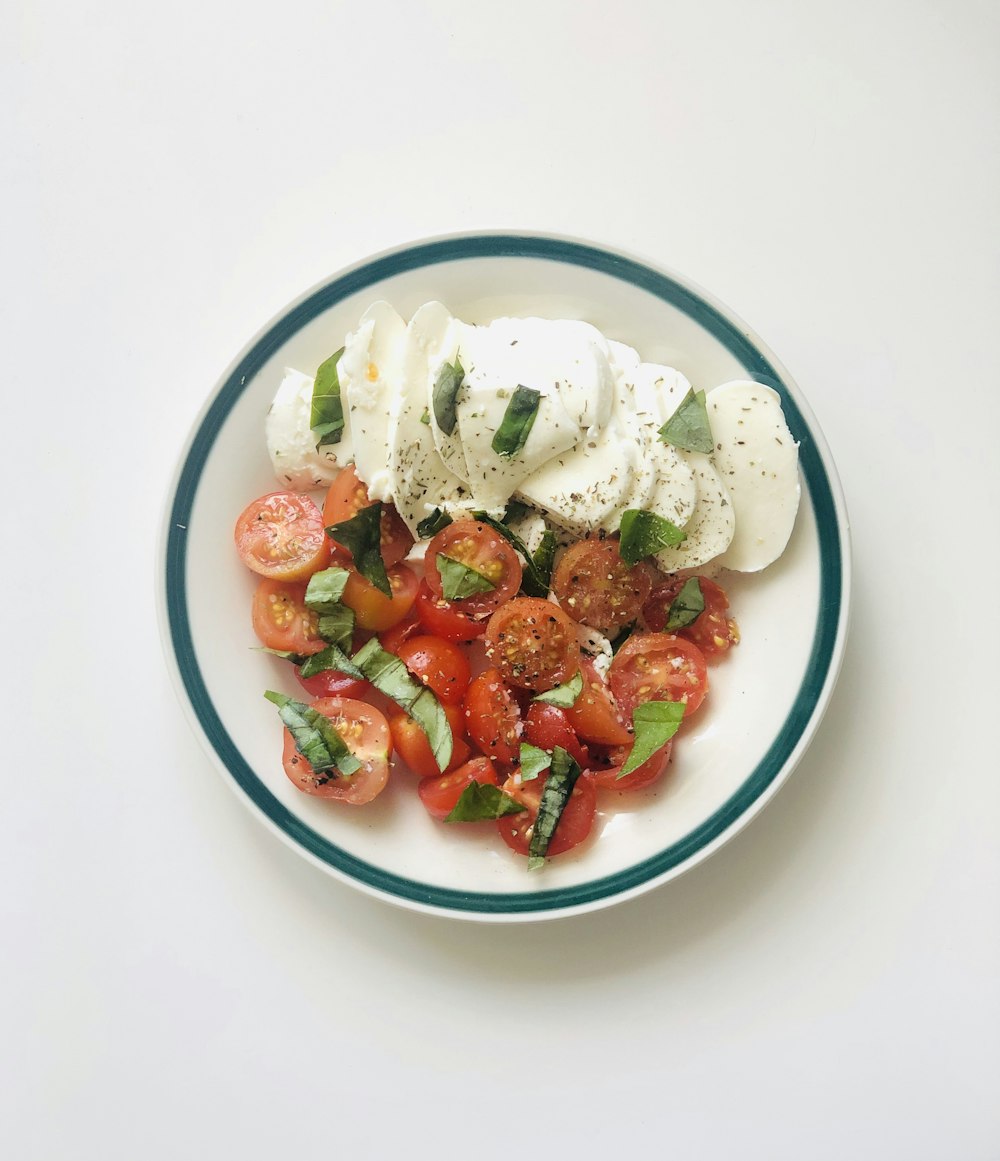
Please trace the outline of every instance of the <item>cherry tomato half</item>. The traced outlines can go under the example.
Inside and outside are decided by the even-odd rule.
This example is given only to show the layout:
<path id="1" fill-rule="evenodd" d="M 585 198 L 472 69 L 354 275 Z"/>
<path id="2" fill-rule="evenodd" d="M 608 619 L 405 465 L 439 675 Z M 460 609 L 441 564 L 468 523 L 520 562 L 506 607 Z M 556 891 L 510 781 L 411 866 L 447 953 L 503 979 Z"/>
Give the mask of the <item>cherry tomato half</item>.
<path id="1" fill-rule="evenodd" d="M 427 736 L 417 722 L 400 710 L 389 714 L 389 725 L 395 749 L 400 759 L 420 778 L 438 775 L 442 773 L 433 754 Z M 471 749 L 464 740 L 464 716 L 460 707 L 445 705 L 444 709 L 452 730 L 453 744 L 452 756 L 444 772 L 452 771 L 465 762 L 471 753 Z"/>
<path id="2" fill-rule="evenodd" d="M 590 758 L 586 748 L 579 740 L 570 723 L 566 711 L 561 708 L 541 702 L 534 702 L 529 706 L 525 719 L 525 741 L 550 752 L 558 745 L 567 751 L 582 768 L 586 769 L 590 763 Z"/>
<path id="3" fill-rule="evenodd" d="M 423 804 L 432 817 L 443 820 L 454 808 L 465 789 L 473 781 L 494 786 L 498 786 L 498 777 L 491 759 L 481 756 L 472 759 L 453 771 L 424 778 L 418 785 L 418 793 Z"/>
<path id="4" fill-rule="evenodd" d="M 254 631 L 264 647 L 306 655 L 320 651 L 327 644 L 318 636 L 318 618 L 304 603 L 306 584 L 265 580 L 259 582 L 253 597 L 251 614 Z"/>
<path id="5" fill-rule="evenodd" d="M 419 583 L 413 570 L 404 564 L 395 564 L 386 569 L 392 595 L 388 597 L 358 573 L 351 570 L 341 599 L 342 603 L 354 611 L 358 628 L 378 633 L 390 628 L 403 620 L 412 609 Z"/>
<path id="6" fill-rule="evenodd" d="M 469 685 L 471 675 L 470 664 L 464 652 L 454 643 L 435 637 L 426 635 L 412 638 L 402 643 L 395 652 L 415 677 L 434 692 L 444 704 L 461 705 Z"/>
<path id="7" fill-rule="evenodd" d="M 503 765 L 509 767 L 517 763 L 519 755 L 521 721 L 519 708 L 511 693 L 505 686 L 497 668 L 491 668 L 484 671 L 474 679 L 469 687 L 465 702 L 465 715 L 469 736 L 482 751 Z"/>
<path id="8" fill-rule="evenodd" d="M 590 743 L 615 746 L 631 744 L 631 736 L 612 700 L 610 690 L 589 659 L 583 658 L 581 664 L 584 681 L 583 689 L 573 706 L 566 711 L 568 721 L 579 737 Z"/>
<path id="9" fill-rule="evenodd" d="M 619 629 L 637 619 L 650 592 L 651 582 L 650 570 L 642 564 L 629 566 L 620 557 L 618 539 L 591 536 L 568 547 L 556 566 L 552 580 L 552 587 L 561 605 L 572 618 L 578 622 L 612 635 Z"/>
<path id="10" fill-rule="evenodd" d="M 647 761 L 619 780 L 618 775 L 629 753 L 630 746 L 615 747 L 609 752 L 607 765 L 593 766 L 585 770 L 584 776 L 590 778 L 598 788 L 622 792 L 642 789 L 652 784 L 662 777 L 668 765 L 673 744 L 672 738 L 664 747 L 654 753 Z"/>
<path id="11" fill-rule="evenodd" d="M 359 478 L 354 466 L 350 465 L 341 471 L 330 486 L 324 504 L 322 518 L 324 526 L 345 522 L 357 515 L 359 511 L 373 503 L 369 498 L 366 486 Z M 380 548 L 383 560 L 387 568 L 401 561 L 408 553 L 414 542 L 414 538 L 394 507 L 384 503 L 382 510 L 380 526 L 381 537 Z M 351 559 L 348 550 L 334 541 L 338 553 L 343 557 Z"/>
<path id="12" fill-rule="evenodd" d="M 704 609 L 690 625 L 674 631 L 678 635 L 695 644 L 709 660 L 719 657 L 739 641 L 739 631 L 735 621 L 727 616 L 729 601 L 723 589 L 708 577 L 697 577 L 704 602 Z M 671 606 L 687 579 L 676 577 L 654 587 L 642 610 L 644 623 L 652 630 L 664 632 Z"/>
<path id="13" fill-rule="evenodd" d="M 373 693 L 373 687 L 365 679 L 358 679 L 334 669 L 326 670 L 307 678 L 302 676 L 297 666 L 295 668 L 295 675 L 301 686 L 314 698 L 342 697 L 346 698 L 363 699 Z"/>
<path id="14" fill-rule="evenodd" d="M 553 856 L 566 852 L 586 839 L 592 828 L 596 811 L 596 791 L 593 782 L 581 774 L 574 786 L 553 833 L 546 855 Z M 519 772 L 515 772 L 504 784 L 502 789 L 526 808 L 524 812 L 505 816 L 498 820 L 499 833 L 506 844 L 519 854 L 527 855 L 543 788 L 548 775 L 544 772 L 534 779 L 522 784 Z"/>
<path id="15" fill-rule="evenodd" d="M 236 523 L 234 534 L 237 551 L 243 563 L 258 574 L 271 579 L 285 581 L 305 580 L 328 563 L 331 543 L 325 534 L 322 515 L 310 497 L 295 492 L 285 491 L 268 494 L 252 502 L 241 514 Z"/>
<path id="16" fill-rule="evenodd" d="M 289 731 L 284 730 L 283 767 L 290 780 L 303 792 L 319 797 L 333 799 L 352 805 L 363 805 L 375 798 L 386 786 L 389 770 L 390 736 L 387 721 L 379 711 L 363 702 L 345 698 L 323 698 L 312 703 L 312 707 L 327 716 L 350 750 L 362 763 L 361 768 L 349 776 L 338 775 L 335 771 L 316 774 L 307 760 L 297 749 Z"/>
<path id="17" fill-rule="evenodd" d="M 697 646 L 679 637 L 664 633 L 634 634 L 622 646 L 612 663 L 609 673 L 609 685 L 622 712 L 630 718 L 637 705 L 654 700 L 684 701 L 686 705 L 685 717 L 690 717 L 700 706 L 708 690 L 708 679 L 705 658 Z"/>
<path id="18" fill-rule="evenodd" d="M 508 541 L 487 524 L 471 520 L 458 520 L 443 529 L 429 541 L 425 558 L 426 578 L 432 593 L 441 600 L 445 597 L 441 576 L 437 564 L 437 555 L 441 554 L 454 560 L 486 578 L 494 587 L 488 591 L 451 601 L 454 607 L 472 616 L 490 613 L 515 596 L 521 586 L 522 568 L 518 555 Z"/>
<path id="19" fill-rule="evenodd" d="M 579 666 L 580 658 L 579 640 L 575 624 L 555 603 L 539 598 L 517 598 L 500 607 L 490 619 L 486 634 L 486 652 L 491 662 L 498 668 L 503 679 L 510 684 L 537 691 L 551 689 L 573 675 Z"/>
<path id="20" fill-rule="evenodd" d="M 434 596 L 425 578 L 420 583 L 416 599 L 416 607 L 419 618 L 428 633 L 455 642 L 470 642 L 486 633 L 487 619 L 477 620 L 464 613 L 453 603 Z"/>

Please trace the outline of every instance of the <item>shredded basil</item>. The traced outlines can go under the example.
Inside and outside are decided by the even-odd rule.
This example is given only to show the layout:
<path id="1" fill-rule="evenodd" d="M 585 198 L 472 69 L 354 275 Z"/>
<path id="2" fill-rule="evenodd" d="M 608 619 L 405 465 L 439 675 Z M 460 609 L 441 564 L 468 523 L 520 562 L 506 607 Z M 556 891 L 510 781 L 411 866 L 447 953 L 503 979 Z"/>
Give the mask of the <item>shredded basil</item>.
<path id="1" fill-rule="evenodd" d="M 579 765 L 563 748 L 556 746 L 553 751 L 550 773 L 544 785 L 529 845 L 528 869 L 533 870 L 543 865 L 545 856 L 553 835 L 581 771 Z"/>
<path id="2" fill-rule="evenodd" d="M 327 534 L 351 553 L 358 572 L 385 595 L 391 597 L 392 592 L 381 553 L 381 525 L 382 503 L 376 502 L 359 510 L 354 517 L 326 528 Z"/>
<path id="3" fill-rule="evenodd" d="M 619 551 L 622 559 L 629 567 L 666 547 L 674 547 L 686 539 L 686 533 L 668 520 L 652 512 L 640 509 L 628 509 L 622 515 L 620 523 L 620 538 Z"/>
<path id="4" fill-rule="evenodd" d="M 266 691 L 264 696 L 279 708 L 279 716 L 291 735 L 297 748 L 317 775 L 335 771 L 344 776 L 349 776 L 361 768 L 361 763 L 352 753 L 327 717 L 306 704 L 274 691 Z"/>
<path id="5" fill-rule="evenodd" d="M 547 691 L 536 695 L 532 700 L 565 709 L 571 708 L 575 703 L 583 689 L 583 677 L 582 672 L 578 671 L 570 680 Z"/>
<path id="6" fill-rule="evenodd" d="M 506 815 L 523 812 L 526 808 L 498 787 L 487 783 L 481 783 L 474 780 L 464 788 L 456 804 L 443 821 L 448 822 L 473 822 L 498 819 Z"/>
<path id="7" fill-rule="evenodd" d="M 520 773 L 522 782 L 530 781 L 536 779 L 540 773 L 551 766 L 552 759 L 550 754 L 545 750 L 529 743 L 521 742 L 519 756 Z"/>
<path id="8" fill-rule="evenodd" d="M 677 731 L 684 716 L 685 706 L 683 702 L 661 701 L 650 701 L 637 706 L 633 712 L 634 742 L 627 758 L 617 776 L 618 780 L 635 770 L 648 760 L 672 738 Z"/>
<path id="9" fill-rule="evenodd" d="M 417 524 L 417 534 L 420 539 L 429 539 L 453 522 L 451 516 L 439 507 L 435 507 L 432 513 Z"/>
<path id="10" fill-rule="evenodd" d="M 444 363 L 439 372 L 432 391 L 432 402 L 435 419 L 440 430 L 449 436 L 453 434 L 457 420 L 457 394 L 466 375 L 460 361 L 457 357 L 454 364 Z"/>
<path id="11" fill-rule="evenodd" d="M 398 704 L 424 731 L 439 769 L 444 770 L 450 761 L 453 747 L 453 738 L 451 728 L 442 706 L 432 691 L 414 678 L 398 657 L 382 649 L 376 636 L 367 642 L 353 657 L 353 662 L 363 674 L 378 690 Z"/>
<path id="12" fill-rule="evenodd" d="M 684 583 L 669 607 L 665 630 L 672 631 L 684 628 L 694 623 L 703 611 L 705 606 L 704 597 L 698 577 L 690 577 Z"/>
<path id="13" fill-rule="evenodd" d="M 303 655 L 290 651 L 274 649 L 262 646 L 252 647 L 257 651 L 263 652 L 289 661 L 296 665 L 300 664 L 306 659 Z"/>
<path id="14" fill-rule="evenodd" d="M 345 651 L 351 649 L 353 645 L 353 636 L 355 625 L 355 613 L 346 606 L 338 604 L 330 606 L 329 610 L 319 615 L 317 630 L 320 638 L 329 644 L 334 645 Z"/>
<path id="15" fill-rule="evenodd" d="M 500 425 L 493 437 L 491 448 L 497 454 L 506 458 L 512 457 L 523 449 L 538 412 L 541 399 L 541 391 L 518 384 L 509 401 Z"/>
<path id="16" fill-rule="evenodd" d="M 425 408 L 423 412 L 420 417 L 420 423 L 426 425 L 430 425 L 430 416 L 429 409 Z"/>
<path id="17" fill-rule="evenodd" d="M 502 519 L 503 523 L 508 525 L 521 519 L 526 515 L 529 510 L 529 506 L 520 501 L 511 498 L 506 507 Z"/>
<path id="18" fill-rule="evenodd" d="M 335 670 L 358 679 L 363 679 L 364 675 L 339 644 L 331 643 L 323 650 L 311 655 L 303 660 L 300 665 L 299 672 L 303 678 L 308 678 L 329 670 Z"/>
<path id="19" fill-rule="evenodd" d="M 547 529 L 535 556 L 543 558 L 542 548 L 547 543 L 546 536 L 551 538 L 551 551 L 547 560 L 543 559 L 538 563 L 529 551 L 523 540 L 503 523 L 497 520 L 484 511 L 474 511 L 472 518 L 488 525 L 506 539 L 524 559 L 524 566 L 521 589 L 527 595 L 543 598 L 547 597 L 550 587 L 552 558 L 555 548 L 555 539 L 553 534 Z"/>
<path id="20" fill-rule="evenodd" d="M 658 432 L 661 441 L 685 450 L 709 454 L 715 448 L 707 411 L 706 394 L 704 390 L 696 392 L 691 388 L 672 415 Z"/>
<path id="21" fill-rule="evenodd" d="M 337 365 L 345 350 L 342 348 L 321 364 L 316 373 L 311 402 L 310 427 L 317 440 L 317 447 L 339 443 L 344 427 L 344 417 Z"/>
<path id="22" fill-rule="evenodd" d="M 435 563 L 441 579 L 443 596 L 447 600 L 460 600 L 477 594 L 496 590 L 496 586 L 488 577 L 461 562 L 442 553 L 436 553 Z"/>
<path id="23" fill-rule="evenodd" d="M 334 566 L 316 573 L 309 579 L 304 598 L 306 606 L 319 613 L 330 611 L 332 606 L 339 606 L 349 575 L 348 570 Z"/>
<path id="24" fill-rule="evenodd" d="M 533 578 L 537 579 L 536 589 L 544 589 L 544 592 L 538 591 L 528 594 L 544 597 L 548 595 L 557 544 L 554 532 L 547 528 L 542 535 L 541 539 L 531 558 Z"/>

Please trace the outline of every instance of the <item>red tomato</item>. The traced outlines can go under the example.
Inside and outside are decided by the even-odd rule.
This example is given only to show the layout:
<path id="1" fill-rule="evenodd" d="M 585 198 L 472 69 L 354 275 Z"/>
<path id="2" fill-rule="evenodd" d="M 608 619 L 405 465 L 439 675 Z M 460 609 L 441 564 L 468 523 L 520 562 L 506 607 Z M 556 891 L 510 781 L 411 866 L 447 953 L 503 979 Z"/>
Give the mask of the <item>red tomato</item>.
<path id="1" fill-rule="evenodd" d="M 344 522 L 354 517 L 362 509 L 371 505 L 366 486 L 359 478 L 354 466 L 350 465 L 342 470 L 330 486 L 324 504 L 322 519 L 325 526 Z M 401 561 L 408 553 L 414 542 L 414 538 L 393 506 L 383 505 L 381 517 L 381 554 L 387 568 Z M 350 560 L 350 554 L 347 549 L 333 541 L 339 553 Z"/>
<path id="2" fill-rule="evenodd" d="M 470 642 L 483 635 L 486 631 L 487 623 L 486 619 L 476 620 L 460 610 L 456 605 L 443 599 L 436 598 L 429 588 L 428 582 L 425 578 L 420 583 L 416 599 L 416 607 L 419 618 L 428 633 L 455 642 Z"/>
<path id="3" fill-rule="evenodd" d="M 554 856 L 568 851 L 587 838 L 592 828 L 596 810 L 596 791 L 592 780 L 581 775 L 574 786 L 550 841 L 546 856 Z M 534 825 L 543 788 L 548 776 L 545 772 L 525 783 L 520 782 L 519 771 L 515 772 L 503 785 L 503 790 L 527 808 L 524 812 L 505 816 L 498 820 L 498 829 L 505 843 L 519 854 L 528 855 L 532 829 Z"/>
<path id="4" fill-rule="evenodd" d="M 260 575 L 274 580 L 291 581 L 304 580 L 328 564 L 331 544 L 325 534 L 322 515 L 316 505 L 308 496 L 288 491 L 269 494 L 254 501 L 241 514 L 236 523 L 234 534 L 237 550 L 243 563 Z"/>
<path id="5" fill-rule="evenodd" d="M 452 771 L 424 778 L 418 785 L 418 793 L 423 804 L 432 817 L 443 820 L 454 808 L 466 787 L 473 781 L 494 786 L 498 786 L 498 777 L 492 762 L 488 758 L 479 756 Z"/>
<path id="6" fill-rule="evenodd" d="M 487 524 L 471 520 L 458 520 L 447 526 L 435 535 L 428 544 L 425 560 L 426 578 L 433 595 L 444 600 L 441 575 L 437 566 L 437 555 L 442 554 L 479 573 L 494 585 L 493 589 L 464 598 L 453 600 L 452 604 L 461 611 L 473 616 L 490 613 L 515 596 L 521 586 L 522 568 L 518 555 L 508 541 Z"/>
<path id="7" fill-rule="evenodd" d="M 540 598 L 517 598 L 500 607 L 490 618 L 486 635 L 486 652 L 491 662 L 498 668 L 503 679 L 510 684 L 537 691 L 549 690 L 572 676 L 580 666 L 579 640 L 574 622 L 554 603 Z"/>
<path id="8" fill-rule="evenodd" d="M 482 751 L 503 765 L 511 766 L 517 763 L 519 756 L 520 711 L 510 692 L 504 685 L 498 669 L 492 668 L 486 670 L 473 680 L 468 690 L 465 703 L 465 715 L 469 736 Z"/>
<path id="9" fill-rule="evenodd" d="M 425 631 L 417 612 L 416 605 L 414 605 L 404 619 L 388 629 L 378 634 L 381 645 L 388 652 L 397 653 L 399 647 L 406 641 L 415 636 L 422 635 Z"/>
<path id="10" fill-rule="evenodd" d="M 333 669 L 323 671 L 308 678 L 302 677 L 297 666 L 295 669 L 296 677 L 302 687 L 314 698 L 344 697 L 349 698 L 365 698 L 372 692 L 372 688 L 368 682 Z"/>
<path id="11" fill-rule="evenodd" d="M 631 736 L 611 698 L 608 687 L 589 660 L 583 657 L 581 667 L 584 678 L 584 687 L 574 705 L 566 711 L 569 723 L 579 737 L 588 742 L 611 746 L 631 744 Z"/>
<path id="12" fill-rule="evenodd" d="M 354 611 L 358 628 L 378 633 L 397 624 L 405 618 L 412 608 L 419 583 L 413 570 L 404 564 L 394 564 L 386 570 L 393 596 L 388 597 L 358 573 L 351 570 L 341 599 L 342 603 Z"/>
<path id="13" fill-rule="evenodd" d="M 591 767 L 585 771 L 585 776 L 589 778 L 600 788 L 617 791 L 629 791 L 642 789 L 656 782 L 666 770 L 673 744 L 672 738 L 665 746 L 651 756 L 647 761 L 620 780 L 618 775 L 629 753 L 630 746 L 614 747 L 608 756 L 609 765 Z"/>
<path id="14" fill-rule="evenodd" d="M 552 588 L 561 605 L 574 620 L 612 635 L 619 629 L 636 621 L 650 592 L 651 582 L 650 570 L 643 565 L 628 566 L 621 558 L 617 539 L 591 536 L 570 546 L 561 557 L 553 573 Z"/>
<path id="15" fill-rule="evenodd" d="M 389 770 L 390 736 L 387 722 L 379 711 L 363 702 L 345 698 L 323 698 L 312 703 L 312 707 L 327 716 L 351 752 L 362 762 L 360 769 L 350 776 L 337 775 L 336 771 L 316 774 L 307 760 L 297 749 L 289 731 L 284 731 L 283 765 L 286 774 L 298 789 L 315 796 L 337 800 L 352 805 L 363 805 L 375 798 L 386 786 Z"/>
<path id="16" fill-rule="evenodd" d="M 406 641 L 395 652 L 415 677 L 434 692 L 444 704 L 459 705 L 463 700 L 471 678 L 470 664 L 463 651 L 454 643 L 432 636 L 418 636 Z"/>
<path id="17" fill-rule="evenodd" d="M 705 608 L 691 624 L 673 632 L 696 645 L 709 660 L 718 657 L 739 641 L 739 631 L 735 621 L 726 616 L 729 602 L 724 590 L 708 577 L 698 577 Z M 655 587 L 643 608 L 643 620 L 650 629 L 656 631 L 665 630 L 670 607 L 687 579 L 674 577 Z"/>
<path id="18" fill-rule="evenodd" d="M 654 700 L 685 701 L 685 717 L 689 717 L 699 708 L 708 690 L 708 679 L 705 658 L 699 649 L 690 642 L 676 636 L 662 633 L 634 634 L 622 646 L 612 663 L 609 673 L 609 684 L 620 709 L 630 718 L 637 705 Z"/>
<path id="19" fill-rule="evenodd" d="M 426 735 L 421 727 L 402 711 L 390 713 L 389 724 L 395 749 L 402 760 L 416 776 L 423 777 L 440 775 L 441 771 L 431 749 Z M 464 717 L 460 707 L 445 705 L 444 709 L 452 729 L 453 743 L 452 757 L 446 768 L 446 772 L 454 770 L 468 759 L 471 751 L 464 739 Z"/>
<path id="20" fill-rule="evenodd" d="M 525 719 L 525 741 L 550 752 L 557 746 L 566 750 L 582 768 L 586 768 L 591 762 L 585 746 L 581 744 L 569 722 L 566 711 L 558 707 L 534 701 L 529 707 Z"/>
<path id="21" fill-rule="evenodd" d="M 327 644 L 317 635 L 318 618 L 304 603 L 306 584 L 265 580 L 260 581 L 254 594 L 252 605 L 252 622 L 254 631 L 264 647 L 306 655 L 320 651 Z"/>

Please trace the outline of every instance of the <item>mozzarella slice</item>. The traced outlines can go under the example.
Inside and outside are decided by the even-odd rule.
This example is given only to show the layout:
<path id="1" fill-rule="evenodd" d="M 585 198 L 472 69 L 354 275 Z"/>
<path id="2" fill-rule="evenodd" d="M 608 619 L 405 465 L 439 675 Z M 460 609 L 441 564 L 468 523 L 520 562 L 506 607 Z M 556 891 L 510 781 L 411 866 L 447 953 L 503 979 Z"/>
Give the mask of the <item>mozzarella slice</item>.
<path id="1" fill-rule="evenodd" d="M 708 455 L 694 452 L 679 452 L 691 472 L 696 488 L 696 500 L 693 511 L 684 528 L 686 539 L 678 546 L 661 550 L 655 557 L 657 563 L 664 571 L 673 572 L 687 568 L 698 568 L 712 560 L 726 550 L 732 540 L 735 528 L 735 513 L 733 504 L 726 486 Z"/>
<path id="2" fill-rule="evenodd" d="M 391 499 L 390 452 L 394 439 L 400 399 L 407 325 L 390 304 L 379 300 L 364 313 L 357 329 L 346 338 L 344 353 L 338 365 L 341 392 L 350 424 L 358 475 L 367 486 L 370 499 L 387 502 Z"/>
<path id="3" fill-rule="evenodd" d="M 763 569 L 781 555 L 789 539 L 799 504 L 798 448 L 785 422 L 778 393 L 770 387 L 750 381 L 732 381 L 709 391 L 706 401 L 715 444 L 713 460 L 732 497 L 736 524 L 732 542 L 717 563 L 723 567 L 748 573 Z"/>
<path id="4" fill-rule="evenodd" d="M 287 368 L 265 419 L 265 440 L 276 478 L 285 487 L 300 491 L 328 486 L 339 473 L 340 469 L 353 461 L 353 452 L 350 431 L 345 413 L 345 427 L 339 443 L 316 448 L 316 438 L 310 428 L 312 397 L 314 378 Z"/>

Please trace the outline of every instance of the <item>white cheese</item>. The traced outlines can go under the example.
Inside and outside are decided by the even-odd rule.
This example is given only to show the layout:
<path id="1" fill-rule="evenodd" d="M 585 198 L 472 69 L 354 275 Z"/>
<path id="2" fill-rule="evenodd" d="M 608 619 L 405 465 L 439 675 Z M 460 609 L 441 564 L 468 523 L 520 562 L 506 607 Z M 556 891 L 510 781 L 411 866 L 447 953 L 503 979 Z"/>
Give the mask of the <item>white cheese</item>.
<path id="1" fill-rule="evenodd" d="M 345 418 L 345 427 L 339 443 L 316 448 L 316 438 L 310 428 L 311 408 L 314 379 L 295 370 L 287 368 L 265 419 L 265 440 L 276 478 L 286 488 L 302 491 L 328 486 L 339 473 L 340 468 L 351 462 L 353 455 L 350 431 Z"/>
<path id="2" fill-rule="evenodd" d="M 691 471 L 696 488 L 696 500 L 693 512 L 684 527 L 686 539 L 676 547 L 664 549 L 655 555 L 656 562 L 664 571 L 672 572 L 687 568 L 699 568 L 726 550 L 733 537 L 735 526 L 735 511 L 727 489 L 709 456 L 701 453 L 679 452 Z"/>

